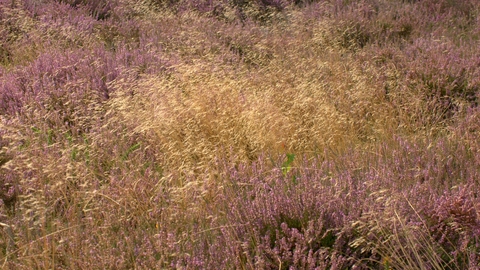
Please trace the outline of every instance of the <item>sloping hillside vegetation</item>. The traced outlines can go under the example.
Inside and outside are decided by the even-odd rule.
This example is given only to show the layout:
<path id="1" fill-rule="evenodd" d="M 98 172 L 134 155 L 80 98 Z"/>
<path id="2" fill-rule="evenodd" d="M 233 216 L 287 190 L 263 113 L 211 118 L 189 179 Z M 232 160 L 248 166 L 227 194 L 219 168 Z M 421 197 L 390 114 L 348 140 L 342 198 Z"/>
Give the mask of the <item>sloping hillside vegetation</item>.
<path id="1" fill-rule="evenodd" d="M 0 269 L 480 269 L 480 2 L 476 0 L 358 0 L 0 0 Z"/>

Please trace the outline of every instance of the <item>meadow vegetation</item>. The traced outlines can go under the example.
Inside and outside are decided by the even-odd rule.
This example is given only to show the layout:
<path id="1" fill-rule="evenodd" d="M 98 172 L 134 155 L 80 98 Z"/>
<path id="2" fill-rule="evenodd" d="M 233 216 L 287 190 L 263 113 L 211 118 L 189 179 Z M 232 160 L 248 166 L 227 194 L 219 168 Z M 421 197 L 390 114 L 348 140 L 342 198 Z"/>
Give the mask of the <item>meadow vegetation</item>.
<path id="1" fill-rule="evenodd" d="M 0 268 L 9 269 L 480 269 L 480 263 L 480 39 L 480 3 L 476 0 L 359 0 L 0 0 Z"/>

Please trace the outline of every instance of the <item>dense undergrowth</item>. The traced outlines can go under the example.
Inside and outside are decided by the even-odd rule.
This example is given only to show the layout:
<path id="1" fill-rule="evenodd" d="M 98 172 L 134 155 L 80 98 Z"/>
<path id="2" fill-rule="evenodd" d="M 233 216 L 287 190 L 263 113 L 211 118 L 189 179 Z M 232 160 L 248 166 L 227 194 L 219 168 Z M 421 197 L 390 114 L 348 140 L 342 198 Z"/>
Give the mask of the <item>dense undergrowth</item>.
<path id="1" fill-rule="evenodd" d="M 476 269 L 480 268 L 480 111 L 478 104 L 480 81 L 480 5 L 478 1 L 324 0 L 194 0 L 0 0 L 0 241 L 0 265 L 6 269 Z"/>

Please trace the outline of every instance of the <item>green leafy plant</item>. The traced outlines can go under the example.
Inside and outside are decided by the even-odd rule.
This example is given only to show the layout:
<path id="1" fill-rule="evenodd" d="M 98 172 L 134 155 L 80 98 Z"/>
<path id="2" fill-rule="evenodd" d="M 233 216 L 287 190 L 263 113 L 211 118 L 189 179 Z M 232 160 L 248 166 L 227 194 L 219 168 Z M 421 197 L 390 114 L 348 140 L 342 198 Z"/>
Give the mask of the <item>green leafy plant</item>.
<path id="1" fill-rule="evenodd" d="M 283 175 L 286 176 L 287 174 L 292 168 L 291 166 L 293 162 L 295 159 L 295 155 L 292 153 L 287 153 L 286 156 L 287 159 L 286 160 L 282 165 L 281 167 Z"/>

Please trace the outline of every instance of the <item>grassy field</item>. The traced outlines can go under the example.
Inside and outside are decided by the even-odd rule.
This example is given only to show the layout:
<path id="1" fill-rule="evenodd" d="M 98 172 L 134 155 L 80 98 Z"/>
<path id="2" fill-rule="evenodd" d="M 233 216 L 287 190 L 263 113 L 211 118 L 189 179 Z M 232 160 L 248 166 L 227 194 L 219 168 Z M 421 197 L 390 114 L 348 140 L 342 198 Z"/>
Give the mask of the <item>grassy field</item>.
<path id="1" fill-rule="evenodd" d="M 0 269 L 448 269 L 480 269 L 480 1 L 472 0 L 143 0 L 0 0 Z"/>

